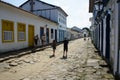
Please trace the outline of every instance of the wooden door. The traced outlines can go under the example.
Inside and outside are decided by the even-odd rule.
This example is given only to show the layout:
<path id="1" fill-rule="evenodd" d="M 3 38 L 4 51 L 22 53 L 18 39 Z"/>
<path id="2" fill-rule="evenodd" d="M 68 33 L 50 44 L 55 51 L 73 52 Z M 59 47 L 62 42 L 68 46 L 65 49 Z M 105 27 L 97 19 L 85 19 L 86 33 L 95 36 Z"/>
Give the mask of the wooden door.
<path id="1" fill-rule="evenodd" d="M 29 47 L 33 47 L 34 45 L 34 26 L 33 25 L 29 25 L 28 28 L 28 45 Z"/>

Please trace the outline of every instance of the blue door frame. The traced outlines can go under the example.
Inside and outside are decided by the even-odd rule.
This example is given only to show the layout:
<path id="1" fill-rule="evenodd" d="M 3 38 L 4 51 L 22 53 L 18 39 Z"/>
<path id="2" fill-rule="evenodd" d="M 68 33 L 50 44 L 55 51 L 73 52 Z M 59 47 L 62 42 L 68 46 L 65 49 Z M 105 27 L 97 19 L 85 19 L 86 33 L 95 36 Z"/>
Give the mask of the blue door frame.
<path id="1" fill-rule="evenodd" d="M 46 39 L 48 45 L 49 42 L 49 28 L 47 28 L 46 31 Z"/>
<path id="2" fill-rule="evenodd" d="M 55 30 L 55 39 L 57 43 L 57 30 Z"/>
<path id="3" fill-rule="evenodd" d="M 44 28 L 42 27 L 40 27 L 40 37 L 41 39 L 44 33 Z"/>

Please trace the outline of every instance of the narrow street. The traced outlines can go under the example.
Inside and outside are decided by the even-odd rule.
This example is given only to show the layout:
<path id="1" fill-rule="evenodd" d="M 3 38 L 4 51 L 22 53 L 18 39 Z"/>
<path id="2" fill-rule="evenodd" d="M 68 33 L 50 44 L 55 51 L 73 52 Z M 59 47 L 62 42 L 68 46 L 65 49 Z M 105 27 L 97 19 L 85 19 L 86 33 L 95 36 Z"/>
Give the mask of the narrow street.
<path id="1" fill-rule="evenodd" d="M 14 55 L 8 56 L 7 58 L 10 57 L 12 58 L 8 59 L 5 60 L 6 57 L 0 59 L 1 60 L 4 60 L 3 62 L 0 63 L 0 80 L 115 80 L 106 63 L 98 54 L 99 53 L 95 52 L 96 50 L 93 45 L 92 45 L 90 40 L 83 41 L 85 40 L 81 39 L 76 39 L 78 40 L 71 41 L 69 42 L 68 57 L 67 59 L 62 59 L 63 51 L 63 44 L 57 46 L 56 52 L 56 56 L 52 58 L 49 58 L 50 55 L 52 55 L 52 49 L 53 48 L 49 47 L 41 51 L 39 51 L 22 56 L 17 57 L 13 57 Z M 19 54 L 24 54 L 25 52 L 21 53 Z M 29 50 L 28 52 L 30 52 Z"/>

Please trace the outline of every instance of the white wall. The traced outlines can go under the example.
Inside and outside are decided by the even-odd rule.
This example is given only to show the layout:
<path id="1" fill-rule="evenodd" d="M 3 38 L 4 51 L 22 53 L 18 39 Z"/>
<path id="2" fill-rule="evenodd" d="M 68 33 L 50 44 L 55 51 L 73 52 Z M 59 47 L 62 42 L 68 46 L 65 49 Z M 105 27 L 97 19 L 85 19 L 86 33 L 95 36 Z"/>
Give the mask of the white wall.
<path id="1" fill-rule="evenodd" d="M 51 10 L 46 10 L 42 11 L 42 14 L 41 11 L 34 12 L 35 14 L 44 16 L 45 17 L 52 20 L 57 22 L 58 23 L 57 34 L 57 41 L 59 41 L 59 32 L 60 34 L 59 30 L 66 30 L 67 26 L 67 21 L 66 20 L 67 20 L 65 15 L 62 11 L 57 8 L 58 9 L 53 9 L 50 11 Z M 44 2 L 34 0 L 35 3 L 33 8 L 34 10 L 43 9 L 47 9 L 56 8 L 53 6 L 48 5 L 50 4 L 42 3 Z M 22 6 L 22 8 L 28 11 L 30 11 L 30 2 L 28 2 L 28 3 Z M 65 20 L 65 24 L 64 24 L 60 22 L 59 23 L 59 18 L 63 19 L 62 18 L 62 17 L 58 15 L 60 14 L 65 17 L 65 18 L 64 22 Z M 61 26 L 61 27 L 60 28 L 60 26 Z"/>
<path id="2" fill-rule="evenodd" d="M 0 4 L 0 24 L 2 19 L 7 20 L 13 21 L 14 23 L 14 29 L 15 27 L 14 32 L 15 32 L 14 35 L 14 42 L 10 43 L 2 43 L 1 36 L 1 32 L 0 35 L 0 52 L 2 52 L 12 50 L 19 49 L 23 48 L 28 47 L 28 35 L 27 37 L 28 33 L 28 25 L 30 24 L 35 26 L 35 32 L 34 30 L 35 34 L 34 35 L 38 34 L 39 36 L 40 34 L 40 26 L 45 26 L 47 24 L 49 27 L 50 28 L 56 29 L 57 28 L 57 24 L 48 20 L 41 18 L 32 14 L 21 10 L 14 7 L 12 7 L 8 5 L 1 3 Z M 17 34 L 16 36 L 17 32 L 17 22 L 25 23 L 26 25 L 26 41 L 20 42 L 17 41 Z M 0 33 L 1 31 L 1 24 L 0 26 Z"/>
<path id="3" fill-rule="evenodd" d="M 114 75 L 117 70 L 117 67 L 118 63 L 117 62 L 118 58 L 116 57 L 120 56 L 118 54 L 118 34 L 117 36 L 118 32 L 118 26 L 119 28 L 118 23 L 118 4 L 116 2 L 115 7 L 115 16 L 114 14 L 115 18 L 115 25 L 116 23 L 114 31 L 115 30 L 114 32 L 115 40 L 115 46 L 114 50 L 115 48 L 114 59 L 114 71 L 113 69 L 114 73 Z M 115 0 L 115 1 L 116 1 L 117 0 Z M 119 69 L 119 71 L 120 71 L 120 70 Z"/>
<path id="4" fill-rule="evenodd" d="M 0 19 L 0 46 L 2 46 L 1 41 L 2 43 L 2 37 L 1 39 L 2 35 L 2 33 L 1 35 L 2 31 L 2 27 L 1 23 L 2 24 Z"/>
<path id="5" fill-rule="evenodd" d="M 60 27 L 66 28 L 67 26 L 67 20 L 65 15 L 64 15 L 60 12 L 58 12 L 58 23 L 62 26 Z"/>
<path id="6" fill-rule="evenodd" d="M 103 21 L 103 27 L 104 25 L 103 29 L 104 27 L 103 31 L 104 35 L 103 40 L 103 54 L 104 58 L 105 56 L 106 51 L 105 53 L 106 50 L 106 18 L 104 18 Z"/>
<path id="7" fill-rule="evenodd" d="M 111 22 L 110 27 L 111 25 L 110 30 L 111 28 L 110 37 L 110 56 L 111 66 L 113 69 L 114 71 L 114 63 L 115 65 L 114 60 L 115 60 L 114 56 L 116 51 L 115 46 L 116 42 L 117 43 L 119 42 L 114 41 L 118 38 L 114 36 L 117 35 L 115 29 L 117 28 L 116 19 L 116 8 L 115 7 L 116 1 L 112 0 L 111 1 L 109 4 L 109 9 L 110 7 L 112 12 L 110 13 L 111 15 Z M 113 3 L 113 1 L 114 1 L 114 2 Z M 118 31 L 117 30 L 117 32 L 118 32 Z"/>
<path id="8" fill-rule="evenodd" d="M 111 8 L 111 25 L 110 30 L 111 28 L 110 39 L 111 40 L 110 47 L 110 55 L 112 56 L 110 56 L 112 64 L 111 65 L 113 69 L 114 75 L 116 71 L 117 73 L 117 65 L 120 65 L 120 62 L 119 64 L 117 63 L 118 57 L 119 56 L 118 53 L 118 7 L 117 0 L 110 0 L 106 8 L 106 10 L 110 8 Z M 120 73 L 120 70 L 119 71 Z"/>

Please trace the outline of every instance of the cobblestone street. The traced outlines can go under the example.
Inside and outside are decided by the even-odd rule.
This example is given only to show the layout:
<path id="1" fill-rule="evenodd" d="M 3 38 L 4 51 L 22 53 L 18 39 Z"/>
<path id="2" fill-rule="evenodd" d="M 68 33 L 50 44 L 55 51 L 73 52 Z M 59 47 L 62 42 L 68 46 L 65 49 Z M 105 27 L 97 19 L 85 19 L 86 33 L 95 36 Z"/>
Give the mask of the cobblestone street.
<path id="1" fill-rule="evenodd" d="M 57 46 L 56 52 L 56 56 L 52 58 L 49 58 L 50 55 L 52 55 L 52 48 L 50 47 L 47 48 L 42 51 L 36 51 L 38 52 L 28 54 L 23 56 L 17 57 L 12 58 L 4 61 L 0 63 L 0 80 L 115 80 L 112 74 L 111 74 L 107 64 L 106 63 L 98 54 L 99 53 L 95 52 L 96 50 L 93 45 L 92 45 L 90 40 L 85 41 L 82 39 L 76 39 L 78 40 L 71 41 L 69 42 L 68 57 L 67 59 L 62 59 L 63 51 L 63 44 Z M 0 60 L 4 60 L 6 58 L 0 58 Z M 15 56 L 13 55 L 9 56 L 7 57 L 10 57 Z M 23 53 L 25 53 L 24 51 Z"/>

